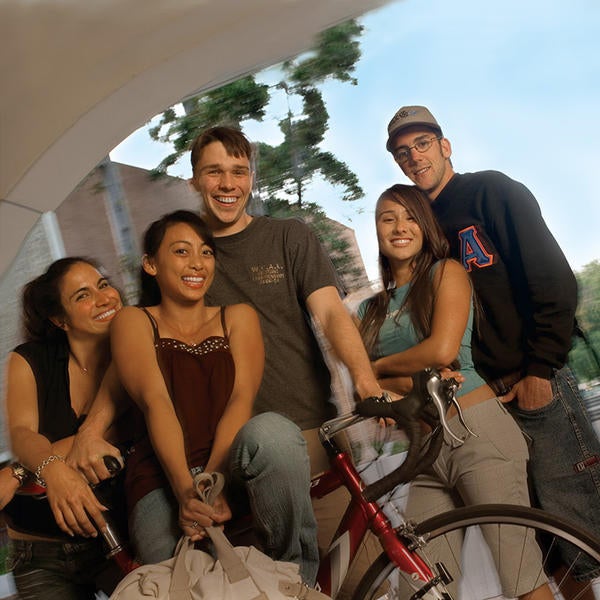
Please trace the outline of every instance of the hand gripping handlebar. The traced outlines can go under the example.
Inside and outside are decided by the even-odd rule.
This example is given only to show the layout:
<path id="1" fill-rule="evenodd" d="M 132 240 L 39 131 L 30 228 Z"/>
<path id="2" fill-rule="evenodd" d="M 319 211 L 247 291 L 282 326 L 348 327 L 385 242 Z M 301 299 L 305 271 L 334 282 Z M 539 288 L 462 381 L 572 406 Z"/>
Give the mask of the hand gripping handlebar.
<path id="1" fill-rule="evenodd" d="M 16 493 L 20 495 L 26 495 L 35 497 L 37 499 L 42 499 L 46 498 L 46 487 L 34 479 L 33 474 L 29 474 L 27 478 L 17 491 Z M 111 455 L 107 455 L 103 457 L 104 464 L 112 477 L 121 471 L 124 466 L 124 458 L 119 459 Z"/>
<path id="2" fill-rule="evenodd" d="M 381 398 L 371 397 L 357 403 L 354 412 L 363 417 L 392 418 L 407 434 L 410 443 L 405 461 L 396 469 L 381 479 L 367 486 L 363 491 L 364 498 L 368 501 L 374 501 L 397 486 L 410 481 L 433 464 L 439 454 L 444 438 L 444 430 L 452 438 L 461 444 L 465 441 L 460 438 L 449 428 L 445 414 L 452 403 L 456 409 L 461 423 L 470 435 L 477 435 L 468 428 L 454 393 L 459 386 L 454 378 L 442 379 L 437 369 L 429 368 L 413 375 L 413 390 L 400 400 L 389 401 L 385 395 Z M 432 430 L 427 449 L 423 454 L 421 446 L 423 434 L 422 422 L 426 423 Z"/>

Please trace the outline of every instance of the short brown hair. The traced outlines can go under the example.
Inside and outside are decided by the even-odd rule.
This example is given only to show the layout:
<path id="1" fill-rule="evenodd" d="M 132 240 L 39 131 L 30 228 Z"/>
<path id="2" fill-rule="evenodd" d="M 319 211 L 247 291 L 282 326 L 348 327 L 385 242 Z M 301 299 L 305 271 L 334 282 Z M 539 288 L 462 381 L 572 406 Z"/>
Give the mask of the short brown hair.
<path id="1" fill-rule="evenodd" d="M 239 157 L 245 156 L 250 161 L 252 158 L 252 145 L 243 133 L 239 130 L 230 127 L 220 126 L 207 129 L 196 138 L 191 146 L 191 154 L 190 158 L 191 162 L 192 170 L 195 173 L 196 166 L 199 161 L 202 152 L 205 147 L 211 143 L 216 142 L 221 142 L 230 156 Z"/>

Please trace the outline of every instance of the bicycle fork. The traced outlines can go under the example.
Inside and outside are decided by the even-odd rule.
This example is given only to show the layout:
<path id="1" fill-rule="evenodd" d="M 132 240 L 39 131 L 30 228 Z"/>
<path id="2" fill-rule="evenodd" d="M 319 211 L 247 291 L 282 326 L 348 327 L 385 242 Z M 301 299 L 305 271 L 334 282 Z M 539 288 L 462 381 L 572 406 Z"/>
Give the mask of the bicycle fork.
<path id="1" fill-rule="evenodd" d="M 386 516 L 376 502 L 367 502 L 362 496 L 362 488 L 364 484 L 347 454 L 340 452 L 331 458 L 333 469 L 314 479 L 311 483 L 311 496 L 321 498 L 343 484 L 351 492 L 351 501 L 341 521 L 327 554 L 321 561 L 317 580 L 319 589 L 335 598 L 347 574 L 351 562 L 358 552 L 362 540 L 369 529 L 376 535 L 390 560 L 406 575 L 405 579 L 414 591 L 411 600 L 453 600 L 444 585 L 452 580 L 443 565 L 436 565 L 437 573 L 433 573 L 429 567 L 413 550 L 419 547 L 421 540 L 411 532 L 411 528 L 408 524 L 399 530 L 395 530 Z M 398 596 L 392 596 L 388 600 L 395 600 Z"/>
<path id="2" fill-rule="evenodd" d="M 409 600 L 453 600 L 445 585 L 451 582 L 452 578 L 442 563 L 436 563 L 435 572 L 427 565 L 415 551 L 421 544 L 421 540 L 416 536 L 411 534 L 411 524 L 406 524 L 398 530 L 394 530 L 385 515 L 379 513 L 371 528 L 378 537 L 389 558 L 405 576 L 404 581 L 415 591 Z M 389 600 L 394 600 L 397 595 L 393 595 Z M 377 520 L 383 521 L 378 524 Z"/>
<path id="3" fill-rule="evenodd" d="M 391 562 L 404 574 L 403 581 L 415 591 L 409 600 L 453 600 L 446 588 L 446 584 L 451 582 L 452 578 L 441 563 L 435 565 L 435 573 L 415 551 L 421 545 L 422 540 L 412 533 L 412 528 L 411 524 L 405 524 L 398 530 L 393 528 L 389 520 L 376 504 L 374 505 L 378 510 L 371 522 L 370 528 L 378 538 Z M 388 600 L 394 600 L 401 597 L 394 594 Z"/>

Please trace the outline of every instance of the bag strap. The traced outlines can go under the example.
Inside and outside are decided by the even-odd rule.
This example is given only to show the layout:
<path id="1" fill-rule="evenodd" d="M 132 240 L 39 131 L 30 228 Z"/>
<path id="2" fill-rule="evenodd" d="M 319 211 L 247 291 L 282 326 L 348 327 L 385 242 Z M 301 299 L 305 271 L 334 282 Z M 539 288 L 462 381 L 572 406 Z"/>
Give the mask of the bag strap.
<path id="1" fill-rule="evenodd" d="M 189 551 L 194 545 L 188 536 L 183 536 L 179 541 L 174 556 L 174 561 L 169 590 L 169 600 L 192 600 L 192 596 L 190 588 L 188 568 L 186 564 L 186 557 Z"/>
<path id="2" fill-rule="evenodd" d="M 298 600 L 331 600 L 331 597 L 324 594 L 312 588 L 310 588 L 304 583 L 294 583 L 286 581 L 279 581 L 279 590 L 282 594 Z"/>
<path id="3" fill-rule="evenodd" d="M 225 535 L 220 527 L 212 526 L 204 528 L 215 546 L 215 551 L 223 569 L 227 575 L 231 584 L 251 577 L 248 570 L 230 542 Z M 200 472 L 194 476 L 194 485 L 196 492 L 203 502 L 212 505 L 216 497 L 222 492 L 224 485 L 224 478 L 221 473 L 213 472 Z"/>
<path id="4" fill-rule="evenodd" d="M 249 571 L 220 527 L 210 526 L 205 528 L 213 543 L 220 563 L 230 582 L 234 583 L 245 579 L 253 583 L 257 593 L 253 600 L 268 600 L 267 596 L 256 586 Z M 215 472 L 202 472 L 194 475 L 194 485 L 196 492 L 201 499 L 208 504 L 212 504 L 215 498 L 222 492 L 224 485 L 224 478 L 222 474 Z M 279 590 L 283 595 L 300 600 L 331 600 L 329 597 L 301 582 L 295 583 L 284 581 L 279 581 Z"/>

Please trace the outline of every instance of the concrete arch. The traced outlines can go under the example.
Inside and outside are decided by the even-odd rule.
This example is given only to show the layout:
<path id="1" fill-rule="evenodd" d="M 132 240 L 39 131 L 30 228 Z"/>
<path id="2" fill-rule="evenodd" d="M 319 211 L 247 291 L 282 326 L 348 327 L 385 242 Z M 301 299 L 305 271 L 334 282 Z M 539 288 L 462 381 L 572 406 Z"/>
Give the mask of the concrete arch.
<path id="1" fill-rule="evenodd" d="M 157 113 L 186 96 L 209 89 L 255 69 L 275 63 L 310 46 L 313 36 L 320 30 L 383 4 L 386 0 L 90 0 L 4 0 L 0 5 L 0 79 L 3 91 L 0 95 L 0 275 L 6 269 L 18 250 L 21 240 L 43 212 L 53 210 L 89 171 L 119 142 Z"/>

